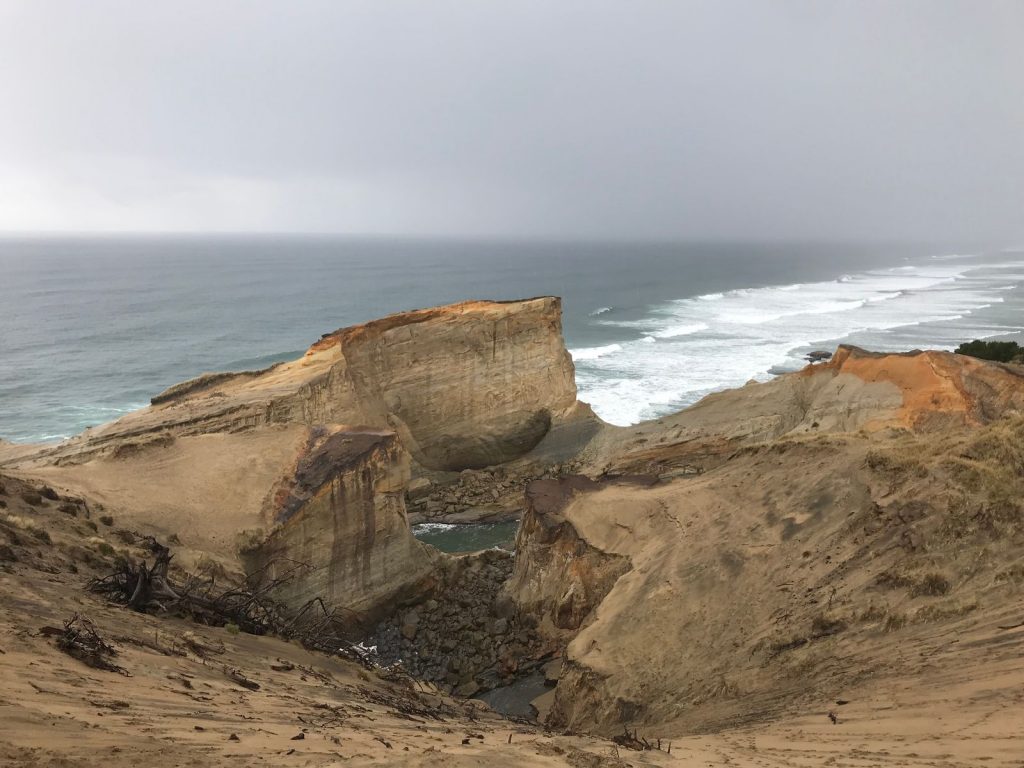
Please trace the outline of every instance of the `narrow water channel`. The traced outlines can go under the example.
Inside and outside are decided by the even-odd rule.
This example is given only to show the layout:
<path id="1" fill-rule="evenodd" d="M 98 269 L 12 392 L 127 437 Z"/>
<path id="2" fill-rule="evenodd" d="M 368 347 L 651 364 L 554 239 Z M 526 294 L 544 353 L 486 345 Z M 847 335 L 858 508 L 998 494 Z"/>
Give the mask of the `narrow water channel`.
<path id="1" fill-rule="evenodd" d="M 414 535 L 420 540 L 433 546 L 442 551 L 454 553 L 496 548 L 513 551 L 519 522 L 514 520 L 491 523 L 469 523 L 465 524 L 423 523 L 412 527 Z"/>

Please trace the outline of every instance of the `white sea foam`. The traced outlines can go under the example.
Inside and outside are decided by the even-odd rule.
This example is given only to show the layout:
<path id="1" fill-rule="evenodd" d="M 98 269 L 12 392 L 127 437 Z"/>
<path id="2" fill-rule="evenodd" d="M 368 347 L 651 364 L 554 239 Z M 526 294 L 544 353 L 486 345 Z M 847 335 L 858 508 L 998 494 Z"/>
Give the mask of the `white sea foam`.
<path id="1" fill-rule="evenodd" d="M 412 528 L 414 534 L 418 534 L 444 532 L 452 530 L 459 527 L 458 524 L 453 524 L 433 522 L 415 524 Z"/>
<path id="2" fill-rule="evenodd" d="M 595 317 L 612 311 L 613 307 L 601 307 L 589 313 L 589 316 Z"/>
<path id="3" fill-rule="evenodd" d="M 1005 300 L 1008 278 L 1016 280 L 1024 261 L 995 264 L 958 264 L 947 258 L 915 266 L 908 265 L 845 275 L 829 281 L 732 290 L 675 300 L 649 308 L 646 318 L 619 321 L 595 320 L 600 324 L 636 330 L 636 340 L 573 351 L 581 400 L 589 402 L 603 419 L 622 426 L 658 416 L 691 403 L 713 391 L 771 377 L 770 371 L 794 370 L 804 366 L 803 353 L 816 346 L 830 347 L 844 339 L 880 350 L 944 346 L 950 349 L 965 338 L 981 338 L 1017 330 L 984 311 Z"/>
<path id="4" fill-rule="evenodd" d="M 655 338 L 674 338 L 691 334 L 708 329 L 708 324 L 701 322 L 687 324 L 675 325 L 662 329 L 651 334 Z"/>
<path id="5" fill-rule="evenodd" d="M 599 358 L 623 350 L 620 344 L 612 344 L 603 346 L 568 350 L 575 361 L 581 361 L 594 360 Z"/>

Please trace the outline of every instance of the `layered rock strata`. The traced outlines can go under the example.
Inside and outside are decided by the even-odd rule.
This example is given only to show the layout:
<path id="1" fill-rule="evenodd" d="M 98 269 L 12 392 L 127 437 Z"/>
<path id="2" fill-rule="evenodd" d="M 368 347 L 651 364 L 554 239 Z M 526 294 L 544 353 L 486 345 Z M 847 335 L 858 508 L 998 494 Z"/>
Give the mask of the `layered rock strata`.
<path id="1" fill-rule="evenodd" d="M 464 470 L 455 477 L 430 479 L 420 478 L 412 483 L 407 494 L 410 520 L 415 523 L 427 521 L 450 523 L 500 521 L 520 518 L 525 510 L 524 490 L 533 480 L 557 477 L 577 471 L 579 462 L 572 461 L 550 465 L 531 463 L 524 465 L 509 464 L 481 470 Z"/>
<path id="2" fill-rule="evenodd" d="M 626 557 L 594 547 L 585 540 L 562 513 L 572 499 L 581 494 L 592 493 L 610 484 L 646 487 L 657 482 L 652 478 L 624 478 L 613 481 L 594 481 L 582 475 L 533 481 L 526 489 L 526 511 L 517 538 L 515 567 L 505 590 L 524 616 L 528 616 L 541 635 L 553 643 L 552 650 L 579 631 L 622 574 L 630 568 Z"/>
<path id="3" fill-rule="evenodd" d="M 428 588 L 437 556 L 412 536 L 405 510 L 404 493 L 409 475 L 409 458 L 394 433 L 367 429 L 357 430 L 344 429 L 316 434 L 290 476 L 284 478 L 269 501 L 267 517 L 273 526 L 267 536 L 250 543 L 241 553 L 248 570 L 271 582 L 281 580 L 276 596 L 295 607 L 320 597 L 330 607 L 346 609 L 362 617 L 380 610 L 381 606 Z"/>
<path id="4" fill-rule="evenodd" d="M 544 297 L 510 302 L 475 301 L 401 313 L 325 335 L 300 358 L 259 371 L 208 374 L 172 387 L 153 398 L 152 405 L 56 446 L 40 446 L 0 452 L 0 459 L 10 455 L 18 470 L 107 502 L 130 523 L 183 542 L 182 557 L 216 557 L 224 568 L 237 567 L 240 544 L 248 571 L 274 579 L 293 569 L 279 591 L 288 601 L 301 603 L 318 596 L 330 605 L 367 613 L 426 586 L 434 560 L 410 533 L 403 498 L 412 467 L 421 476 L 449 478 L 457 472 L 516 460 L 536 449 L 543 457 L 575 449 L 577 437 L 600 423 L 577 401 L 572 362 L 561 337 L 561 300 Z M 511 500 L 520 494 L 513 480 L 500 487 L 502 507 L 515 515 Z"/>
<path id="5" fill-rule="evenodd" d="M 937 430 L 985 424 L 1005 414 L 1024 410 L 1024 367 L 994 363 L 941 351 L 916 351 L 900 354 L 874 353 L 843 344 L 828 363 L 810 365 L 793 374 L 783 375 L 763 383 L 752 382 L 742 387 L 711 394 L 694 405 L 675 414 L 627 428 L 606 428 L 584 449 L 593 470 L 609 474 L 650 473 L 668 478 L 695 474 L 718 466 L 740 447 L 768 442 L 786 436 L 865 431 L 874 433 L 889 429 Z"/>
<path id="6" fill-rule="evenodd" d="M 429 470 L 455 471 L 501 464 L 526 454 L 552 431 L 559 435 L 581 420 L 596 423 L 589 410 L 577 404 L 573 364 L 561 337 L 561 303 L 556 297 L 505 302 L 472 301 L 437 308 L 400 313 L 325 335 L 298 360 L 282 363 L 262 371 L 209 374 L 175 386 L 153 398 L 152 405 L 39 454 L 51 461 L 81 461 L 129 442 L 144 442 L 156 435 L 178 436 L 230 432 L 287 424 L 305 425 L 356 424 L 394 430 L 417 463 Z"/>

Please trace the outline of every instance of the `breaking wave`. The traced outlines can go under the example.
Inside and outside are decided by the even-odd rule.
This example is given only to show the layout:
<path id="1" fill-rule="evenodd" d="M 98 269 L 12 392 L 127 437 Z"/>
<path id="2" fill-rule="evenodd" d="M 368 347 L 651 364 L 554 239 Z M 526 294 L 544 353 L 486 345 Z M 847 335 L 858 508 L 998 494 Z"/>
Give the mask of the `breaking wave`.
<path id="1" fill-rule="evenodd" d="M 603 346 L 586 348 L 574 349 L 568 350 L 575 361 L 580 361 L 595 360 L 599 358 L 622 350 L 621 344 L 611 344 Z"/>
<path id="2" fill-rule="evenodd" d="M 767 380 L 772 374 L 802 368 L 804 353 L 815 348 L 830 349 L 844 341 L 883 351 L 926 347 L 951 349 L 966 338 L 983 338 L 1023 329 L 1012 324 L 1009 306 L 997 317 L 993 311 L 1015 287 L 1024 262 L 981 263 L 975 258 L 964 264 L 944 259 L 911 265 L 840 275 L 833 280 L 772 286 L 740 288 L 669 301 L 648 307 L 641 319 L 618 320 L 594 319 L 593 324 L 612 326 L 635 333 L 635 339 L 573 350 L 580 398 L 591 404 L 600 417 L 614 424 L 627 425 L 685 407 L 713 391 L 744 384 L 751 379 Z"/>

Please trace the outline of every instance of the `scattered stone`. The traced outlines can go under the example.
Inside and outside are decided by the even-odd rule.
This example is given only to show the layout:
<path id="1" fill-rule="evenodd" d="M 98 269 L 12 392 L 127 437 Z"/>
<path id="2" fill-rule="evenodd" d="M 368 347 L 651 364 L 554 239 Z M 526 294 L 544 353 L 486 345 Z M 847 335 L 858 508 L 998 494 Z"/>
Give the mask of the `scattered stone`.
<path id="1" fill-rule="evenodd" d="M 502 588 L 511 574 L 513 560 L 510 554 L 495 549 L 461 558 L 453 563 L 430 598 L 411 609 L 400 610 L 379 625 L 365 644 L 376 646 L 379 662 L 387 666 L 400 663 L 403 670 L 416 678 L 433 682 L 460 696 L 468 696 L 512 682 L 520 672 L 531 667 L 541 654 L 541 642 L 533 630 L 519 624 L 513 600 L 500 597 Z"/>

